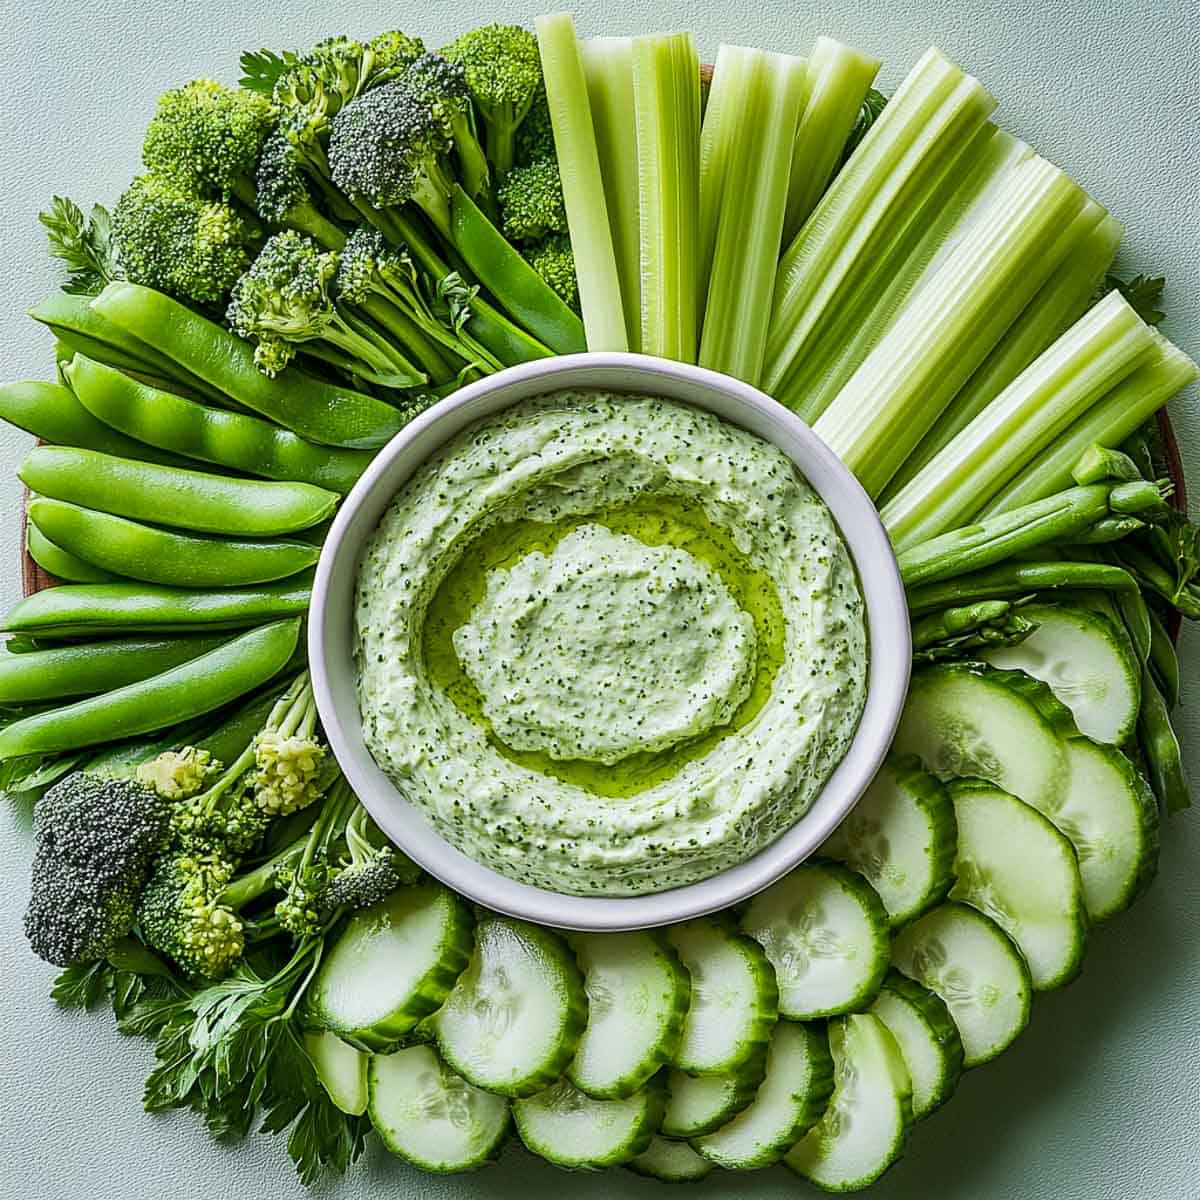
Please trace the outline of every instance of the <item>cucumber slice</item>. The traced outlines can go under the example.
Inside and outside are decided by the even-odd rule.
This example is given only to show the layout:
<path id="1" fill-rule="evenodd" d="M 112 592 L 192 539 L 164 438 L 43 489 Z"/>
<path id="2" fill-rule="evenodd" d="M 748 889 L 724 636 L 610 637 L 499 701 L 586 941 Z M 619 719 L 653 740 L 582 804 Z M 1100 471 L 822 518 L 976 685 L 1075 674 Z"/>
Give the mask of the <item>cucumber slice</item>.
<path id="1" fill-rule="evenodd" d="M 1052 990 L 1073 980 L 1081 968 L 1086 945 L 1087 917 L 1076 853 L 1067 838 L 1041 813 L 1005 791 L 982 781 L 957 780 L 948 785 L 959 827 L 956 881 L 949 897 L 970 905 L 992 919 L 1011 938 L 1026 960 L 1035 991 Z"/>
<path id="2" fill-rule="evenodd" d="M 946 902 L 901 930 L 893 946 L 893 963 L 900 972 L 932 991 L 945 1002 L 963 1043 L 963 1067 L 969 1069 L 991 1060 L 1008 1047 L 1028 1024 L 1032 990 L 1028 967 L 1016 947 L 993 921 L 964 904 Z"/>
<path id="3" fill-rule="evenodd" d="M 767 1054 L 766 1075 L 753 1103 L 731 1121 L 713 1133 L 695 1139 L 691 1145 L 706 1158 L 727 1169 L 754 1169 L 776 1163 L 809 1130 L 826 1109 L 833 1087 L 832 1061 L 824 1027 L 780 1021 L 772 1032 Z"/>
<path id="4" fill-rule="evenodd" d="M 1075 732 L 1070 714 L 1041 683 L 1020 672 L 1002 670 L 984 665 L 957 663 L 932 666 L 915 671 L 892 750 L 915 755 L 938 778 L 973 777 L 988 780 L 1045 813 L 1052 808 L 1067 785 L 1070 772 L 1063 738 Z"/>
<path id="5" fill-rule="evenodd" d="M 762 945 L 776 973 L 779 989 L 779 1014 L 789 1019 L 806 1020 L 864 1008 L 876 994 L 887 968 L 889 952 L 888 917 L 876 892 L 858 875 L 839 865 L 814 863 L 801 866 L 752 899 L 742 918 L 742 928 Z"/>
<path id="6" fill-rule="evenodd" d="M 369 1116 L 382 1141 L 392 1153 L 429 1172 L 446 1173 L 472 1169 L 495 1157 L 510 1125 L 508 1100 L 474 1087 L 450 1070 L 431 1046 L 414 1046 L 391 1054 L 371 1056 L 368 1072 Z"/>
<path id="7" fill-rule="evenodd" d="M 798 1174 L 826 1191 L 844 1192 L 859 1190 L 875 1180 L 902 1155 L 913 1121 L 910 1078 L 898 1045 L 884 1024 L 871 1014 L 856 1014 L 829 1021 L 829 1043 L 834 1065 L 834 1090 L 825 1114 L 783 1160 Z"/>
<path id="8" fill-rule="evenodd" d="M 1069 785 L 1051 819 L 1070 839 L 1076 850 L 1088 914 L 1093 921 L 1103 921 L 1127 909 L 1155 876 L 1159 847 L 1159 811 L 1152 792 L 1127 756 L 1114 747 L 1099 745 L 1080 737 L 1066 743 L 1071 772 Z"/>
<path id="9" fill-rule="evenodd" d="M 518 1133 L 529 1150 L 549 1162 L 567 1168 L 599 1168 L 626 1163 L 646 1151 L 661 1121 L 665 1097 L 663 1088 L 656 1080 L 631 1096 L 618 1100 L 602 1100 L 589 1097 L 563 1079 L 531 1097 L 513 1101 L 512 1110 Z"/>
<path id="10" fill-rule="evenodd" d="M 588 1022 L 566 1075 L 577 1088 L 596 1098 L 619 1098 L 633 1094 L 677 1054 L 690 995 L 689 977 L 671 948 L 651 933 L 637 932 L 574 935 L 569 939 L 583 973 L 588 1002 Z"/>
<path id="11" fill-rule="evenodd" d="M 881 899 L 893 928 L 905 923 L 944 899 L 952 883 L 956 840 L 953 807 L 941 783 L 922 769 L 918 759 L 912 756 L 887 760 L 849 815 L 821 848 L 820 855 L 842 863 L 866 878 Z"/>
<path id="12" fill-rule="evenodd" d="M 774 972 L 758 942 L 736 930 L 730 921 L 719 917 L 704 917 L 667 928 L 666 935 L 689 974 L 692 996 L 674 1066 L 693 1075 L 723 1074 L 735 1070 L 767 1042 L 778 1013 L 778 994 Z"/>
<path id="13" fill-rule="evenodd" d="M 646 1150 L 625 1165 L 636 1173 L 668 1183 L 698 1182 L 708 1176 L 714 1168 L 712 1164 L 685 1142 L 673 1140 L 655 1135 Z"/>
<path id="14" fill-rule="evenodd" d="M 561 1075 L 574 1055 L 586 1018 L 586 1004 L 581 975 L 572 953 L 561 938 L 547 929 L 489 913 L 481 913 L 476 926 L 475 954 L 432 1022 L 440 1051 L 450 1066 L 473 1085 L 510 1096 L 528 1096 L 540 1091 Z"/>
<path id="15" fill-rule="evenodd" d="M 332 1032 L 366 1050 L 388 1050 L 397 1044 L 423 1017 L 439 1008 L 470 959 L 473 917 L 466 903 L 451 891 L 431 881 L 400 888 L 383 902 L 353 914 L 325 956 L 308 992 L 306 1024 Z"/>
<path id="16" fill-rule="evenodd" d="M 1140 666 L 1124 633 L 1116 630 L 1110 620 L 1100 613 L 1080 608 L 1040 604 L 1023 607 L 1021 613 L 1039 626 L 1028 638 L 1014 646 L 994 648 L 983 655 L 984 660 L 1000 668 L 1022 670 L 1047 684 L 1059 700 L 1070 709 L 1080 732 L 1097 741 L 1118 746 L 1132 736 L 1140 705 Z"/>
<path id="17" fill-rule="evenodd" d="M 368 1056 L 329 1031 L 310 1032 L 305 1033 L 303 1038 L 305 1049 L 319 1079 L 334 1105 L 341 1111 L 351 1115 L 360 1116 L 366 1111 L 368 1100 Z"/>
<path id="18" fill-rule="evenodd" d="M 921 1119 L 944 1103 L 952 1094 L 962 1073 L 963 1045 L 957 1029 L 943 999 L 924 987 L 892 969 L 885 979 L 880 992 L 869 1011 L 883 1022 L 896 1039 L 908 1068 L 912 1085 L 914 1119 Z"/>
<path id="19" fill-rule="evenodd" d="M 667 1073 L 668 1098 L 661 1131 L 670 1138 L 689 1138 L 709 1133 L 721 1128 L 752 1103 L 766 1074 L 766 1047 L 764 1043 L 736 1070 L 720 1075 L 692 1076 L 676 1069 Z"/>

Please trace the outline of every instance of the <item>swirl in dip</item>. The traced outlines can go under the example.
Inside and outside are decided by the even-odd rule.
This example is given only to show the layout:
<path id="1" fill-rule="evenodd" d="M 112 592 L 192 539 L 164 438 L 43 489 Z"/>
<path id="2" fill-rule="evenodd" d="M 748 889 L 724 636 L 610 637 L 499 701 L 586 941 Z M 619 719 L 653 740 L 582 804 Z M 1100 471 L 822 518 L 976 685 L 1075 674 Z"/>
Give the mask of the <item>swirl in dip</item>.
<path id="1" fill-rule="evenodd" d="M 442 835 L 466 854 L 516 880 L 568 894 L 640 895 L 694 882 L 746 860 L 802 817 L 851 743 L 865 700 L 867 647 L 862 595 L 847 551 L 830 513 L 780 449 L 704 411 L 660 398 L 565 390 L 517 405 L 465 429 L 406 482 L 368 543 L 356 586 L 356 661 L 365 739 L 378 764 Z"/>

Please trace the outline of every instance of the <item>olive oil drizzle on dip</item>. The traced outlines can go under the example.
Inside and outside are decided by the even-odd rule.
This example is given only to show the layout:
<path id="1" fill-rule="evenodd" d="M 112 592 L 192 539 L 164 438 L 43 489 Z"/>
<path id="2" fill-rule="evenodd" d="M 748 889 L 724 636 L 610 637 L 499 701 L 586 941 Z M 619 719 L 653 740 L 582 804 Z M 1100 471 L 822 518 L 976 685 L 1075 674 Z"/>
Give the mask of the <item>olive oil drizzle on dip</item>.
<path id="1" fill-rule="evenodd" d="M 402 793 L 461 850 L 513 878 L 572 894 L 640 894 L 696 881 L 744 860 L 779 836 L 805 812 L 848 747 L 864 704 L 867 647 L 861 592 L 844 544 L 828 511 L 779 449 L 707 413 L 668 400 L 574 391 L 528 401 L 478 423 L 451 441 L 402 488 L 370 541 L 359 573 L 356 615 L 360 705 L 368 747 Z"/>

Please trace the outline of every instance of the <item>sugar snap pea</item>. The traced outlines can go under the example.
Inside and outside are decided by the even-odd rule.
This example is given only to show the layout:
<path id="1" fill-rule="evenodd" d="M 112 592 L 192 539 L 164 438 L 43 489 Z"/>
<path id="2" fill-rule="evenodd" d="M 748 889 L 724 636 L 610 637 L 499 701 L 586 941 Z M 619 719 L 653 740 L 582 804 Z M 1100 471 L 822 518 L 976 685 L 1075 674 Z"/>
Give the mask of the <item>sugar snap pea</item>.
<path id="1" fill-rule="evenodd" d="M 27 755 L 68 751 L 155 731 L 213 710 L 256 688 L 279 672 L 290 658 L 299 638 L 300 620 L 295 618 L 257 627 L 189 661 L 127 686 L 19 720 L 0 731 L 0 760 Z"/>
<path id="2" fill-rule="evenodd" d="M 64 370 L 79 403 L 99 424 L 167 451 L 272 479 L 304 482 L 346 494 L 374 456 L 372 451 L 318 446 L 275 424 L 255 416 L 214 408 L 139 382 L 114 369 L 79 355 Z M 4 415 L 3 396 L 0 392 L 0 415 Z"/>
<path id="3" fill-rule="evenodd" d="M 268 536 L 290 533 L 317 524 L 332 513 L 338 500 L 336 493 L 304 483 L 241 479 L 188 469 L 168 467 L 76 448 L 43 446 L 34 448 L 19 465 L 18 475 L 30 489 L 48 497 L 127 517 L 211 533 Z"/>
<path id="4" fill-rule="evenodd" d="M 40 640 L 151 632 L 190 632 L 240 628 L 306 612 L 313 584 L 311 571 L 300 575 L 274 583 L 224 590 L 194 590 L 136 583 L 69 584 L 42 590 L 16 604 L 8 613 L 0 630 L 29 635 Z"/>
<path id="5" fill-rule="evenodd" d="M 228 539 L 181 534 L 61 501 L 40 497 L 32 500 L 27 511 L 31 522 L 57 546 L 80 559 L 116 576 L 179 587 L 225 587 L 261 583 L 285 578 L 314 565 L 320 553 L 319 548 L 299 541 Z"/>
<path id="6" fill-rule="evenodd" d="M 250 344 L 166 295 L 134 283 L 110 283 L 91 305 L 98 314 L 136 339 L 153 339 L 158 350 L 178 366 L 252 410 L 309 439 L 322 444 L 355 448 L 379 447 L 405 424 L 404 416 L 392 406 L 363 393 L 318 379 L 290 366 L 271 379 L 257 369 Z"/>
<path id="7" fill-rule="evenodd" d="M 0 385 L 0 418 L 51 444 L 86 448 L 109 454 L 172 465 L 184 465 L 185 460 L 174 453 L 141 442 L 116 430 L 90 412 L 67 387 L 61 384 L 41 381 L 18 381 Z"/>
<path id="8" fill-rule="evenodd" d="M 26 522 L 26 547 L 30 556 L 39 567 L 59 580 L 74 583 L 94 583 L 111 581 L 117 578 L 113 574 L 75 556 L 54 543 L 31 521 Z"/>
<path id="9" fill-rule="evenodd" d="M 227 642 L 232 634 L 189 635 L 167 638 L 119 638 L 36 650 L 17 655 L 0 655 L 0 703 L 23 703 L 94 695 L 132 684 L 193 659 Z"/>

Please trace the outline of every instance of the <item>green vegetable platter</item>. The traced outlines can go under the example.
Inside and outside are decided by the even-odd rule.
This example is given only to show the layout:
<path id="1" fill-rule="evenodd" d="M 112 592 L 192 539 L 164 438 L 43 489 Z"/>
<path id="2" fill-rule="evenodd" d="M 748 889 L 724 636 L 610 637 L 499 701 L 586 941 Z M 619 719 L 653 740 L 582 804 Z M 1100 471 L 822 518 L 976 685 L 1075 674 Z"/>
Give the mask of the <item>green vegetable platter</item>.
<path id="1" fill-rule="evenodd" d="M 61 969 L 52 997 L 64 1007 L 111 1007 L 120 1029 L 152 1043 L 146 1110 L 191 1109 L 217 1140 L 278 1133 L 306 1185 L 354 1169 L 368 1140 L 425 1172 L 485 1168 L 510 1140 L 564 1170 L 619 1169 L 680 1183 L 781 1164 L 817 1188 L 850 1193 L 879 1179 L 968 1073 L 1001 1056 L 1155 877 L 1164 826 L 1190 804 L 1171 713 L 1179 699 L 1178 621 L 1200 618 L 1200 536 L 1188 517 L 1165 404 L 1200 372 L 1158 329 L 1163 279 L 1113 275 L 1122 219 L 997 121 L 986 85 L 931 48 L 889 96 L 874 89 L 879 60 L 825 36 L 795 56 L 724 44 L 708 72 L 689 33 L 579 39 L 570 16 L 551 15 L 527 29 L 487 24 L 434 49 L 404 31 L 244 54 L 238 87 L 198 78 L 164 93 L 144 134 L 143 167 L 110 211 L 55 197 L 40 216 L 65 282 L 29 312 L 48 332 L 46 377 L 0 386 L 0 416 L 39 439 L 17 471 L 27 490 L 25 598 L 4 615 L 0 671 L 0 786 L 34 805 L 24 927 L 32 952 Z M 890 758 L 822 852 L 740 908 L 656 931 L 575 935 L 482 911 L 424 874 L 381 836 L 326 749 L 306 668 L 302 626 L 327 522 L 379 447 L 437 399 L 507 366 L 582 350 L 629 350 L 700 364 L 756 385 L 811 423 L 874 498 L 897 553 L 912 620 L 915 673 Z"/>

